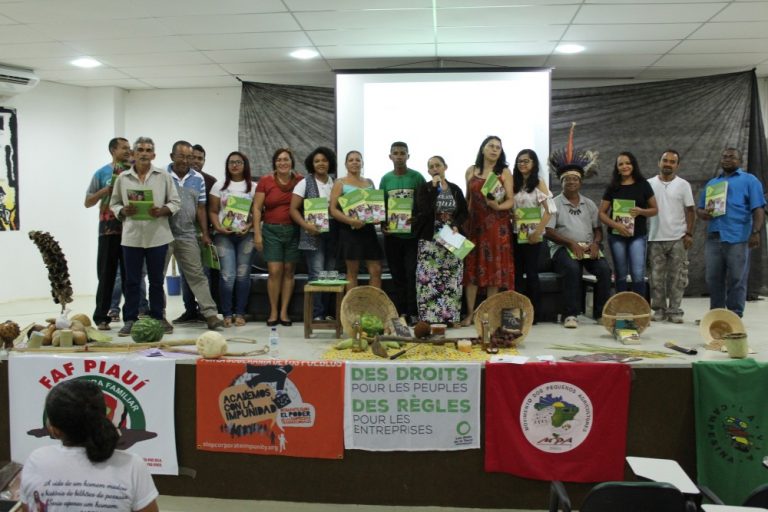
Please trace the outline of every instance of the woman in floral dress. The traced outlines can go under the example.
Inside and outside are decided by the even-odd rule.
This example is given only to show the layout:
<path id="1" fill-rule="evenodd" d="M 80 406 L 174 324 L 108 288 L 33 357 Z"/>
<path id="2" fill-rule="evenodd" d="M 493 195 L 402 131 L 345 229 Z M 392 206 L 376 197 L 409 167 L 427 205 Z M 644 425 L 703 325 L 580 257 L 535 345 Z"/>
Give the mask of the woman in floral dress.
<path id="1" fill-rule="evenodd" d="M 467 205 L 462 191 L 458 186 L 445 179 L 446 164 L 442 156 L 433 156 L 428 161 L 428 171 L 433 180 L 419 186 L 416 192 L 414 209 L 415 217 L 413 230 L 418 239 L 417 270 L 416 283 L 419 320 L 434 323 L 454 324 L 460 320 L 463 268 L 463 261 L 449 252 L 446 248 L 435 241 L 437 232 L 447 225 L 455 232 L 460 232 L 460 228 L 468 216 Z"/>
<path id="2" fill-rule="evenodd" d="M 466 174 L 469 217 L 467 236 L 476 246 L 465 258 L 464 286 L 467 303 L 467 315 L 462 323 L 465 327 L 472 324 L 478 288 L 485 288 L 487 297 L 494 295 L 502 288 L 510 290 L 514 289 L 514 265 L 511 242 L 511 225 L 509 221 L 509 212 L 514 206 L 512 175 L 507 165 L 506 158 L 500 138 L 495 136 L 489 136 L 483 141 L 478 152 L 475 163 L 467 169 Z M 482 187 L 491 174 L 495 174 L 503 188 L 503 195 L 487 197 L 482 192 Z"/>

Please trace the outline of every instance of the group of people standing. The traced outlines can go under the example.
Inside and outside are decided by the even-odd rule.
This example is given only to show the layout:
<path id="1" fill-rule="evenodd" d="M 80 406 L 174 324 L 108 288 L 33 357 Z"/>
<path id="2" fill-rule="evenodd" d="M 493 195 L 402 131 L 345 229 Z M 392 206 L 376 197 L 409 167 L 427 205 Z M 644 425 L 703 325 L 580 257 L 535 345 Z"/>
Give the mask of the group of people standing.
<path id="1" fill-rule="evenodd" d="M 182 140 L 173 145 L 167 170 L 153 167 L 154 145 L 150 138 L 137 138 L 132 152 L 125 138 L 109 141 L 113 162 L 96 172 L 86 195 L 86 207 L 101 202 L 97 304 L 93 317 L 100 329 L 109 329 L 109 309 L 118 267 L 122 271 L 125 296 L 124 325 L 119 334 L 127 335 L 138 316 L 143 270 L 149 278 L 149 315 L 165 323 L 167 333 L 174 328 L 165 318 L 163 280 L 171 253 L 175 256 L 187 285 L 184 314 L 174 322 L 204 320 L 209 328 L 245 325 L 253 250 L 261 252 L 268 268 L 269 325 L 290 325 L 289 308 L 297 262 L 305 259 L 310 282 L 343 263 L 349 288 L 355 287 L 363 264 L 373 286 L 381 287 L 382 259 L 385 255 L 393 282 L 391 294 L 397 310 L 410 321 L 470 325 L 480 289 L 489 297 L 501 290 L 523 290 L 538 312 L 541 300 L 538 271 L 546 243 L 556 271 L 564 278 L 564 327 L 577 328 L 581 302 L 579 295 L 583 270 L 595 275 L 595 313 L 598 318 L 615 282 L 615 290 L 646 293 L 646 268 L 650 269 L 651 303 L 656 321 L 683 322 L 682 296 L 687 284 L 687 250 L 692 246 L 695 215 L 709 224 L 706 248 L 707 276 L 713 307 L 726 307 L 743 315 L 749 249 L 759 244 L 764 202 L 760 181 L 740 169 L 740 154 L 732 147 L 723 152 L 720 174 L 712 182 L 728 182 L 725 214 L 716 216 L 703 194 L 696 213 L 690 183 L 677 175 L 681 157 L 676 150 L 666 150 L 660 158 L 658 175 L 646 180 L 633 153 L 620 152 L 599 206 L 579 193 L 585 176 L 584 165 L 577 161 L 549 162 L 556 167 L 563 192 L 554 198 L 541 176 L 540 159 L 531 148 L 519 151 L 510 170 L 500 137 L 489 136 L 480 144 L 474 164 L 465 169 L 465 192 L 446 178 L 447 162 L 438 154 L 427 160 L 428 179 L 408 166 L 409 146 L 400 140 L 391 144 L 389 157 L 394 167 L 378 183 L 386 205 L 393 199 L 412 199 L 411 232 L 391 232 L 386 221 L 382 223 L 383 249 L 375 227 L 342 208 L 340 198 L 356 190 L 374 190 L 377 185 L 363 175 L 363 155 L 355 150 L 344 156 L 345 176 L 335 180 L 337 161 L 333 149 L 316 147 L 303 162 L 307 174 L 298 173 L 293 151 L 279 147 L 272 156 L 272 172 L 255 181 L 248 157 L 238 150 L 227 155 L 224 183 L 203 172 L 205 150 Z M 304 199 L 327 198 L 331 225 L 323 231 L 303 216 Z M 451 253 L 436 235 L 446 227 L 465 237 L 476 246 L 463 260 Z M 200 251 L 212 244 L 217 250 L 221 273 L 215 273 L 204 266 Z M 316 319 L 329 317 L 333 311 L 328 297 L 316 295 L 312 315 Z M 134 190 L 151 190 L 151 207 L 145 211 L 132 199 Z M 520 233 L 520 211 L 539 209 L 533 223 Z M 604 225 L 615 271 L 611 271 L 603 252 Z M 494 174 L 501 192 L 490 195 L 484 187 Z M 623 200 L 628 205 L 623 218 L 614 211 Z M 462 293 L 467 311 L 462 321 Z"/>

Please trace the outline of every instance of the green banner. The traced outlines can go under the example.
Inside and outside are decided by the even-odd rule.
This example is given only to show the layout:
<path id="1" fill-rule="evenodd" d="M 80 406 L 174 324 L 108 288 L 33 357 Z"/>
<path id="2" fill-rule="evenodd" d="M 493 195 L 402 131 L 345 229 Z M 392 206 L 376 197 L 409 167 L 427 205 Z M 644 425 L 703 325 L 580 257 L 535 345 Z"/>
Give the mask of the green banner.
<path id="1" fill-rule="evenodd" d="M 693 366 L 698 482 L 710 488 L 728 505 L 741 505 L 749 493 L 768 479 L 768 470 L 761 464 L 766 451 L 765 435 L 768 430 L 768 407 L 764 401 L 768 393 L 768 363 L 759 363 L 752 359 L 712 362 L 695 362 Z"/>

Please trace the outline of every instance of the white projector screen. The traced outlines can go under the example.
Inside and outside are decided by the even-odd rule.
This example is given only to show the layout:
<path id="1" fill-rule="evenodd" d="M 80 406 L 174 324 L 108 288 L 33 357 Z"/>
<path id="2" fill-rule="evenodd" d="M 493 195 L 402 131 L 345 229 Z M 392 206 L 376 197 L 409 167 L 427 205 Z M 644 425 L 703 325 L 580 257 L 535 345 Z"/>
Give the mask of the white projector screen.
<path id="1" fill-rule="evenodd" d="M 474 161 L 481 142 L 488 135 L 500 136 L 511 170 L 518 151 L 525 148 L 535 149 L 539 157 L 541 175 L 548 183 L 547 160 L 549 149 L 550 69 L 499 71 L 404 72 L 390 73 L 336 72 L 337 147 L 339 154 L 339 176 L 345 176 L 344 157 L 349 150 L 362 151 L 364 161 L 364 176 L 372 179 L 378 188 L 381 177 L 393 168 L 389 156 L 390 144 L 396 140 L 408 143 L 410 158 L 407 166 L 426 175 L 427 161 L 433 155 L 442 155 L 448 164 L 447 179 L 465 189 L 464 172 Z"/>

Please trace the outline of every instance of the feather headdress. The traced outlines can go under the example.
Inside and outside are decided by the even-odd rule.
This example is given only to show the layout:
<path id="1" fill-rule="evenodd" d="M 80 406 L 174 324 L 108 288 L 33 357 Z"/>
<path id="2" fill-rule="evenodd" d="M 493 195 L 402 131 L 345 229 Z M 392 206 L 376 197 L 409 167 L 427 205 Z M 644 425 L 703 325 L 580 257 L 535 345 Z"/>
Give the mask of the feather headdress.
<path id="1" fill-rule="evenodd" d="M 597 160 L 599 153 L 595 151 L 576 148 L 574 145 L 574 131 L 576 123 L 572 121 L 570 129 L 568 140 L 565 148 L 556 149 L 551 154 L 549 158 L 549 165 L 551 170 L 556 173 L 559 180 L 569 174 L 575 174 L 582 178 L 588 178 L 597 174 L 598 168 Z"/>
<path id="2" fill-rule="evenodd" d="M 29 231 L 29 237 L 35 244 L 38 248 L 43 258 L 44 263 L 48 270 L 48 275 L 51 286 L 51 292 L 53 299 L 56 304 L 61 304 L 63 313 L 66 304 L 73 301 L 73 293 L 66 259 L 58 243 L 48 232 L 36 231 Z"/>

